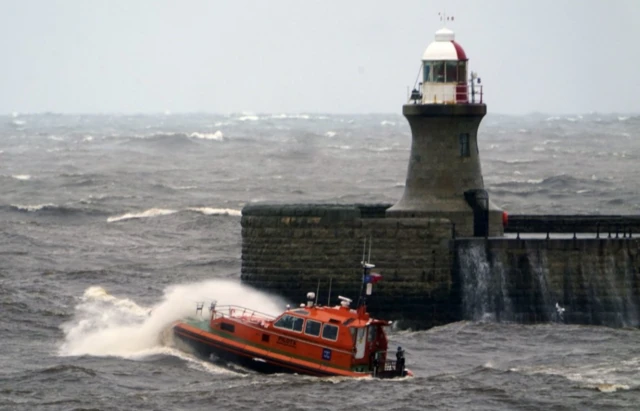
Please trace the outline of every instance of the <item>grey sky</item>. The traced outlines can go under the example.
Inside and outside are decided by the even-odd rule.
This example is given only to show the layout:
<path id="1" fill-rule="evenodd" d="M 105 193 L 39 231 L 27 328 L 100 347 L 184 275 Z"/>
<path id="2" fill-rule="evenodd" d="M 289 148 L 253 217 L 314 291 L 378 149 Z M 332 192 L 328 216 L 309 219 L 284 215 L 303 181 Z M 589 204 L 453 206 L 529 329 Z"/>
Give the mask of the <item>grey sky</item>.
<path id="1" fill-rule="evenodd" d="M 442 10 L 456 17 L 450 26 L 470 59 L 470 67 L 481 75 L 490 112 L 511 114 L 528 113 L 640 112 L 640 0 L 513 0 L 403 1 L 349 0 L 227 0 L 106 0 L 0 0 L 0 46 L 3 54 L 0 69 L 0 113 L 53 111 L 65 113 L 148 112 L 308 112 L 351 113 L 400 112 L 408 86 L 413 85 L 424 49 L 432 41 L 434 32 L 442 26 L 436 15 Z"/>

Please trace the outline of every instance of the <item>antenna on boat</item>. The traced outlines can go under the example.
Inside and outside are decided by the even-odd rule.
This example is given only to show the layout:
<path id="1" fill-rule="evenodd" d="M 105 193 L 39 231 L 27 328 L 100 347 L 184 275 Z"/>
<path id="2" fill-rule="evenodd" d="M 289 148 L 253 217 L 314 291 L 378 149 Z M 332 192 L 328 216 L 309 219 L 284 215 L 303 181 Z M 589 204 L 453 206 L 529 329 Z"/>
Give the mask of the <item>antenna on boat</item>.
<path id="1" fill-rule="evenodd" d="M 317 305 L 317 304 L 319 296 L 320 280 L 321 279 L 318 279 L 317 290 L 316 292 L 314 305 L 318 306 Z"/>
<path id="2" fill-rule="evenodd" d="M 331 287 L 332 289 L 332 279 L 330 276 L 330 281 L 328 295 L 328 299 L 327 306 L 330 307 Z"/>
<path id="3" fill-rule="evenodd" d="M 372 238 L 370 234 L 369 241 L 369 251 L 367 261 L 366 261 L 367 263 L 370 262 L 371 256 L 371 250 Z"/>

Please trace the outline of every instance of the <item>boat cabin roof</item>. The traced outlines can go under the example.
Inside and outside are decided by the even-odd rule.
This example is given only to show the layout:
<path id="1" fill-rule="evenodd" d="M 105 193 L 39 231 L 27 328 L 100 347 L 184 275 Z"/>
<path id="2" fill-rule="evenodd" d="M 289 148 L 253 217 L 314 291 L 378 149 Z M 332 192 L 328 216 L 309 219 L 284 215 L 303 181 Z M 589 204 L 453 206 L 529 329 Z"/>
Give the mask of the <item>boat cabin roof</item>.
<path id="1" fill-rule="evenodd" d="M 365 312 L 361 313 L 348 307 L 340 306 L 331 307 L 319 306 L 314 305 L 295 308 L 292 308 L 284 312 L 280 317 L 284 315 L 293 315 L 307 319 L 319 321 L 325 323 L 359 328 L 365 326 L 374 324 L 385 325 L 389 325 L 390 322 L 383 320 L 372 319 L 369 314 Z"/>

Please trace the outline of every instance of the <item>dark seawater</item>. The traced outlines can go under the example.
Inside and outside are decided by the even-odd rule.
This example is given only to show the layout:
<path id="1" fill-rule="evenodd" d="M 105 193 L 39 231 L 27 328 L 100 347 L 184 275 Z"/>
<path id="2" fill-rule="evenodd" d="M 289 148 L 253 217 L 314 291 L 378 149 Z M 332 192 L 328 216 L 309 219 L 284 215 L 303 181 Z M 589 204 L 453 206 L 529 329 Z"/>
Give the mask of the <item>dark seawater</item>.
<path id="1" fill-rule="evenodd" d="M 199 360 L 175 346 L 168 331 L 171 322 L 194 311 L 196 301 L 212 300 L 250 305 L 265 311 L 277 311 L 286 302 L 240 286 L 240 211 L 246 203 L 261 201 L 308 202 L 395 202 L 402 194 L 410 146 L 410 130 L 401 115 L 146 115 L 82 116 L 42 114 L 0 116 L 0 410 L 332 410 L 355 409 L 382 410 L 509 410 L 638 409 L 640 402 L 640 334 L 639 330 L 550 324 L 530 326 L 487 322 L 462 322 L 426 331 L 391 331 L 392 346 L 403 345 L 416 378 L 392 381 L 327 379 L 286 375 L 264 376 Z M 555 213 L 640 214 L 640 116 L 587 114 L 580 116 L 487 116 L 482 123 L 479 141 L 485 183 L 494 202 L 512 213 Z"/>

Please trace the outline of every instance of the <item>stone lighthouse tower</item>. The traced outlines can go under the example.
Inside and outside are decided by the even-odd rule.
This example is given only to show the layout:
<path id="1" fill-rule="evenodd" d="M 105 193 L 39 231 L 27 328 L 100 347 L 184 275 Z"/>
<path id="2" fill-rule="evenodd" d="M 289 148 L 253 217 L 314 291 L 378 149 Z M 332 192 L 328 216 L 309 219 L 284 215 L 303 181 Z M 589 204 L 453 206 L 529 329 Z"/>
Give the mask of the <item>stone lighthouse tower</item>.
<path id="1" fill-rule="evenodd" d="M 455 226 L 456 235 L 465 236 L 503 235 L 503 211 L 491 203 L 484 186 L 477 141 L 478 127 L 486 112 L 480 81 L 468 71 L 468 59 L 464 50 L 455 40 L 454 32 L 445 27 L 435 32 L 435 40 L 427 47 L 422 58 L 422 81 L 419 88 L 413 90 L 409 101 L 403 107 L 403 114 L 409 122 L 412 134 L 412 143 L 405 188 L 402 198 L 386 212 L 389 218 L 448 218 Z"/>

